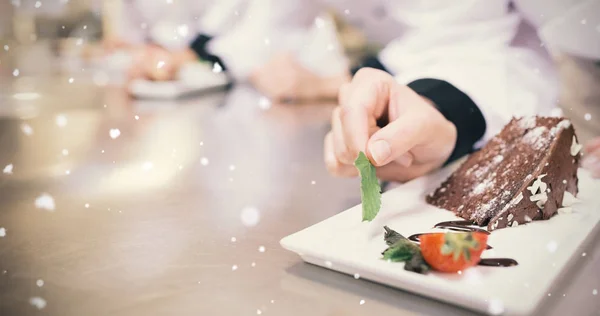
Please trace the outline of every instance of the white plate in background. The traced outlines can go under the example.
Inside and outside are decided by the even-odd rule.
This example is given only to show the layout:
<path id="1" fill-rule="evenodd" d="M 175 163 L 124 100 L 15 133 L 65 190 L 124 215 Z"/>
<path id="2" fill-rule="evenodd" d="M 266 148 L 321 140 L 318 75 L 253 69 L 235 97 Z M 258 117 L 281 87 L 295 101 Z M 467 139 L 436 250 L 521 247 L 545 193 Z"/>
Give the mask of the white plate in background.
<path id="1" fill-rule="evenodd" d="M 195 62 L 186 65 L 181 68 L 178 74 L 178 80 L 170 81 L 153 81 L 140 79 L 132 81 L 129 87 L 129 91 L 134 97 L 148 99 L 175 99 L 197 93 L 205 92 L 212 89 L 222 88 L 228 85 L 230 81 L 226 74 L 222 71 L 218 72 L 213 72 L 211 66 L 207 64 L 199 62 Z"/>

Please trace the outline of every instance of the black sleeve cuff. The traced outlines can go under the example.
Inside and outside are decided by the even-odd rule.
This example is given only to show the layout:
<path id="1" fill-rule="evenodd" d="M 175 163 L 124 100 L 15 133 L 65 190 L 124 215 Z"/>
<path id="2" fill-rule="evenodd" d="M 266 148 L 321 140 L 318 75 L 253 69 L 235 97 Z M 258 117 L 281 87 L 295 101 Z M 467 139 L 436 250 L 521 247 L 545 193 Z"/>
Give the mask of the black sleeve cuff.
<path id="1" fill-rule="evenodd" d="M 207 45 L 213 37 L 203 34 L 199 34 L 195 39 L 190 45 L 190 49 L 192 49 L 201 60 L 206 61 L 213 63 L 219 63 L 222 69 L 225 71 L 227 70 L 224 64 L 221 59 L 217 56 L 210 53 L 207 49 Z"/>
<path id="2" fill-rule="evenodd" d="M 454 150 L 448 159 L 445 164 L 448 164 L 474 151 L 474 144 L 484 136 L 486 129 L 486 122 L 483 114 L 471 98 L 448 82 L 442 80 L 426 78 L 414 81 L 408 84 L 409 88 L 432 101 L 445 118 L 452 122 L 457 127 L 457 139 Z"/>
<path id="3" fill-rule="evenodd" d="M 390 73 L 386 68 L 380 61 L 377 56 L 373 55 L 369 55 L 362 59 L 357 66 L 351 69 L 351 74 L 354 76 L 359 69 L 367 67 L 369 68 L 373 68 L 377 69 Z"/>

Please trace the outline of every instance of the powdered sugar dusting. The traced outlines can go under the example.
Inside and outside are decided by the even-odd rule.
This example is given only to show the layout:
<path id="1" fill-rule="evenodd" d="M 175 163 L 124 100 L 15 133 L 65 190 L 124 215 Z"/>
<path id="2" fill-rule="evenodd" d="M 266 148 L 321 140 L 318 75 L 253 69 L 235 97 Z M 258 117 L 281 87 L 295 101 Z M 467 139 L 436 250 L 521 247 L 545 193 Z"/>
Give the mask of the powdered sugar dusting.
<path id="1" fill-rule="evenodd" d="M 480 205 L 471 216 L 471 220 L 477 220 L 477 219 L 489 217 L 489 213 L 490 211 L 495 209 L 499 204 L 499 197 L 497 196 L 492 199 L 486 203 Z"/>
<path id="2" fill-rule="evenodd" d="M 531 145 L 534 150 L 540 150 L 548 145 L 551 141 L 550 137 L 542 137 L 548 132 L 548 128 L 544 126 L 540 126 L 531 130 L 523 137 L 522 141 L 527 144 Z"/>
<path id="3" fill-rule="evenodd" d="M 528 116 L 530 117 L 525 117 L 520 120 L 519 123 L 519 127 L 523 129 L 531 129 L 535 127 L 536 125 L 536 117 L 534 116 Z"/>
<path id="4" fill-rule="evenodd" d="M 491 178 L 489 178 L 476 185 L 473 189 L 473 193 L 474 195 L 478 195 L 483 193 L 489 189 L 492 188 L 495 183 L 495 179 Z"/>
<path id="5" fill-rule="evenodd" d="M 569 128 L 571 126 L 571 122 L 569 120 L 565 119 L 564 119 L 551 129 L 551 134 L 554 135 L 558 134 L 561 130 Z"/>

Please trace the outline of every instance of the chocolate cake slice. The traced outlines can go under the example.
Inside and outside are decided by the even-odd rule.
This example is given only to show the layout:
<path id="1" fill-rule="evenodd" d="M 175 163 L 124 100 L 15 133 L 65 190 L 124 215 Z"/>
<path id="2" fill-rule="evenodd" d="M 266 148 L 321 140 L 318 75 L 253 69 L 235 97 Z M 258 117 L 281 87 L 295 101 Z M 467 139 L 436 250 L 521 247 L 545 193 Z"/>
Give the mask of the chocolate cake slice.
<path id="1" fill-rule="evenodd" d="M 580 159 L 580 147 L 574 129 L 569 120 L 555 117 L 526 117 L 512 120 L 493 138 L 480 150 L 474 153 L 437 189 L 425 199 L 430 204 L 454 212 L 459 216 L 481 226 L 487 225 L 488 231 L 510 226 L 514 227 L 535 220 L 543 220 L 551 218 L 562 205 L 565 190 L 576 196 L 578 192 L 577 171 Z"/>

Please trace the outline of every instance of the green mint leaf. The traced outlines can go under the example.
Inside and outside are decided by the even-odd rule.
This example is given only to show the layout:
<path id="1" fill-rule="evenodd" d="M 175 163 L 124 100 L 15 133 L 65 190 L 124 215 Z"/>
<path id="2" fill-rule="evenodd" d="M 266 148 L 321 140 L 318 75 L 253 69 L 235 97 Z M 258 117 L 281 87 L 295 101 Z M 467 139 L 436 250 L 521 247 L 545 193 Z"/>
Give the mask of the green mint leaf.
<path id="1" fill-rule="evenodd" d="M 384 260 L 388 260 L 392 262 L 405 262 L 404 268 L 405 270 L 422 274 L 427 274 L 431 269 L 421 254 L 420 247 L 400 234 L 386 226 L 384 226 L 385 231 L 384 236 L 384 241 L 390 246 L 382 254 Z"/>
<path id="2" fill-rule="evenodd" d="M 361 189 L 362 213 L 363 221 L 372 221 L 376 216 L 380 209 L 381 203 L 381 190 L 380 185 L 376 176 L 376 170 L 363 152 L 360 152 L 354 164 L 360 173 L 361 179 Z"/>
<path id="3" fill-rule="evenodd" d="M 411 260 L 415 253 L 419 252 L 418 246 L 415 250 L 414 244 L 408 240 L 404 239 L 400 240 L 388 248 L 382 253 L 384 260 L 389 260 L 393 262 L 405 262 Z"/>
<path id="4" fill-rule="evenodd" d="M 415 253 L 411 259 L 405 263 L 404 269 L 408 271 L 414 272 L 422 274 L 427 274 L 431 269 L 431 268 L 424 259 L 420 251 L 417 253 Z"/>
<path id="5" fill-rule="evenodd" d="M 402 239 L 406 239 L 404 236 L 386 226 L 384 226 L 385 233 L 384 234 L 384 240 L 388 246 L 390 246 Z"/>

